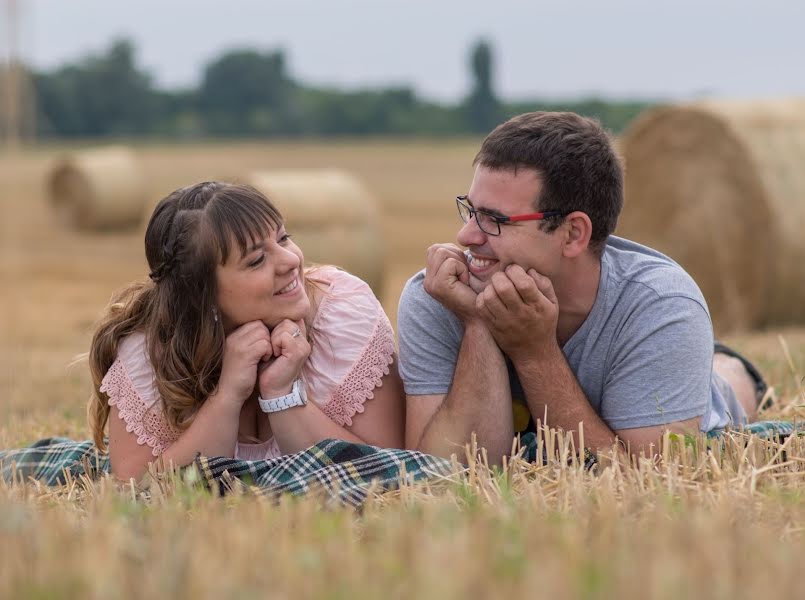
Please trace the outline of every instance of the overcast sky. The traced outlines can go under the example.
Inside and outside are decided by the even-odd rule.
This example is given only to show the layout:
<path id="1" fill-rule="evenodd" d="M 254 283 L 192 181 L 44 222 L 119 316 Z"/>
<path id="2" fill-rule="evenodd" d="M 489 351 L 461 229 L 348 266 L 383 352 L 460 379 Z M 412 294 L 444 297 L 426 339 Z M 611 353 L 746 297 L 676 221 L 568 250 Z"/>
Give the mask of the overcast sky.
<path id="1" fill-rule="evenodd" d="M 139 61 L 163 87 L 192 86 L 199 81 L 204 63 L 229 48 L 285 49 L 291 76 L 308 84 L 332 84 L 349 88 L 409 84 L 425 97 L 452 101 L 466 94 L 470 83 L 466 51 L 481 36 L 492 41 L 495 52 L 495 87 L 507 99 L 538 97 L 570 98 L 594 94 L 606 96 L 681 99 L 705 96 L 748 96 L 805 95 L 805 0 L 522 0 L 284 0 L 15 0 L 21 7 L 20 44 L 24 57 L 37 68 L 50 68 L 106 48 L 114 37 L 127 36 L 137 45 Z M 6 27 L 2 27 L 2 46 L 6 47 Z M 5 22 L 7 0 L 0 0 Z"/>

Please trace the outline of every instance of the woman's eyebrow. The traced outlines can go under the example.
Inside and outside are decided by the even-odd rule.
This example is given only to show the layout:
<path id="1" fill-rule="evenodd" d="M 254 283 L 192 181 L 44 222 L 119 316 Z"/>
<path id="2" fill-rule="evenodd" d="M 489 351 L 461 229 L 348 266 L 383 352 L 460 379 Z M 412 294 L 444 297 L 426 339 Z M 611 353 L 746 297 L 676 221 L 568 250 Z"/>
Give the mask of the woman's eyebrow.
<path id="1" fill-rule="evenodd" d="M 246 252 L 245 254 L 249 254 L 255 251 L 263 248 L 265 244 L 265 239 L 262 240 L 253 242 L 252 246 L 247 247 Z"/>

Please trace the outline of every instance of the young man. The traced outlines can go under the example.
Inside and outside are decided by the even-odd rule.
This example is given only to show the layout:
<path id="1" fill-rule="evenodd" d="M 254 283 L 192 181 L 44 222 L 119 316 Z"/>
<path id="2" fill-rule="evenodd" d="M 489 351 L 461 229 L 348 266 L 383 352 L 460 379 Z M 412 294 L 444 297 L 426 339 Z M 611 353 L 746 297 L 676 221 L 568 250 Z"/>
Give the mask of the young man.
<path id="1" fill-rule="evenodd" d="M 644 246 L 612 236 L 623 204 L 623 169 L 606 133 L 596 122 L 571 113 L 534 113 L 520 115 L 499 126 L 486 138 L 474 162 L 476 169 L 468 195 L 456 198 L 463 225 L 456 239 L 467 251 L 451 244 L 437 244 L 428 249 L 427 268 L 408 281 L 401 299 L 398 318 L 401 370 L 407 395 L 407 446 L 444 457 L 462 450 L 474 431 L 492 461 L 510 453 L 514 434 L 533 429 L 536 418 L 567 431 L 577 431 L 583 422 L 585 446 L 595 449 L 609 449 L 618 439 L 635 450 L 657 448 L 663 432 L 704 431 L 744 423 L 756 409 L 756 383 L 737 359 L 719 355 L 714 373 L 713 330 L 705 301 L 693 280 L 673 260 Z"/>

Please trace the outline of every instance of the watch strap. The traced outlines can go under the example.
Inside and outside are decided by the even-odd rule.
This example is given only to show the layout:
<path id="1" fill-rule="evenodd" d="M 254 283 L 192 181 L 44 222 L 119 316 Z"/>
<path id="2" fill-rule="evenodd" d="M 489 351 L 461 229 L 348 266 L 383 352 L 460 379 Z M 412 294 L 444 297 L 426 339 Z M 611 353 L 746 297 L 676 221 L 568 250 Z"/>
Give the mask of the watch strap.
<path id="1" fill-rule="evenodd" d="M 267 399 L 258 396 L 258 402 L 262 411 L 268 413 L 278 412 L 290 408 L 305 405 L 307 400 L 305 391 L 301 380 L 297 378 L 294 382 L 291 392 L 289 394 L 275 398 Z"/>

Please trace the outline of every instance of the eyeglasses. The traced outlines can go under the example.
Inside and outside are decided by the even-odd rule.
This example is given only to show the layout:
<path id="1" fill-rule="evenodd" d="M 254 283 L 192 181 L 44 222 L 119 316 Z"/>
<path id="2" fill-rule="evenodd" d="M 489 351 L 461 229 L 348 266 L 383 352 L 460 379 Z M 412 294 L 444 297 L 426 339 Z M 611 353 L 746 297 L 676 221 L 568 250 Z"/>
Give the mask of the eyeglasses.
<path id="1" fill-rule="evenodd" d="M 500 224 L 505 223 L 521 221 L 542 220 L 558 216 L 567 216 L 568 212 L 556 210 L 510 216 L 495 215 L 484 211 L 475 209 L 468 204 L 468 195 L 456 196 L 457 206 L 461 220 L 466 224 L 474 216 L 479 229 L 488 235 L 497 236 L 501 233 Z"/>

